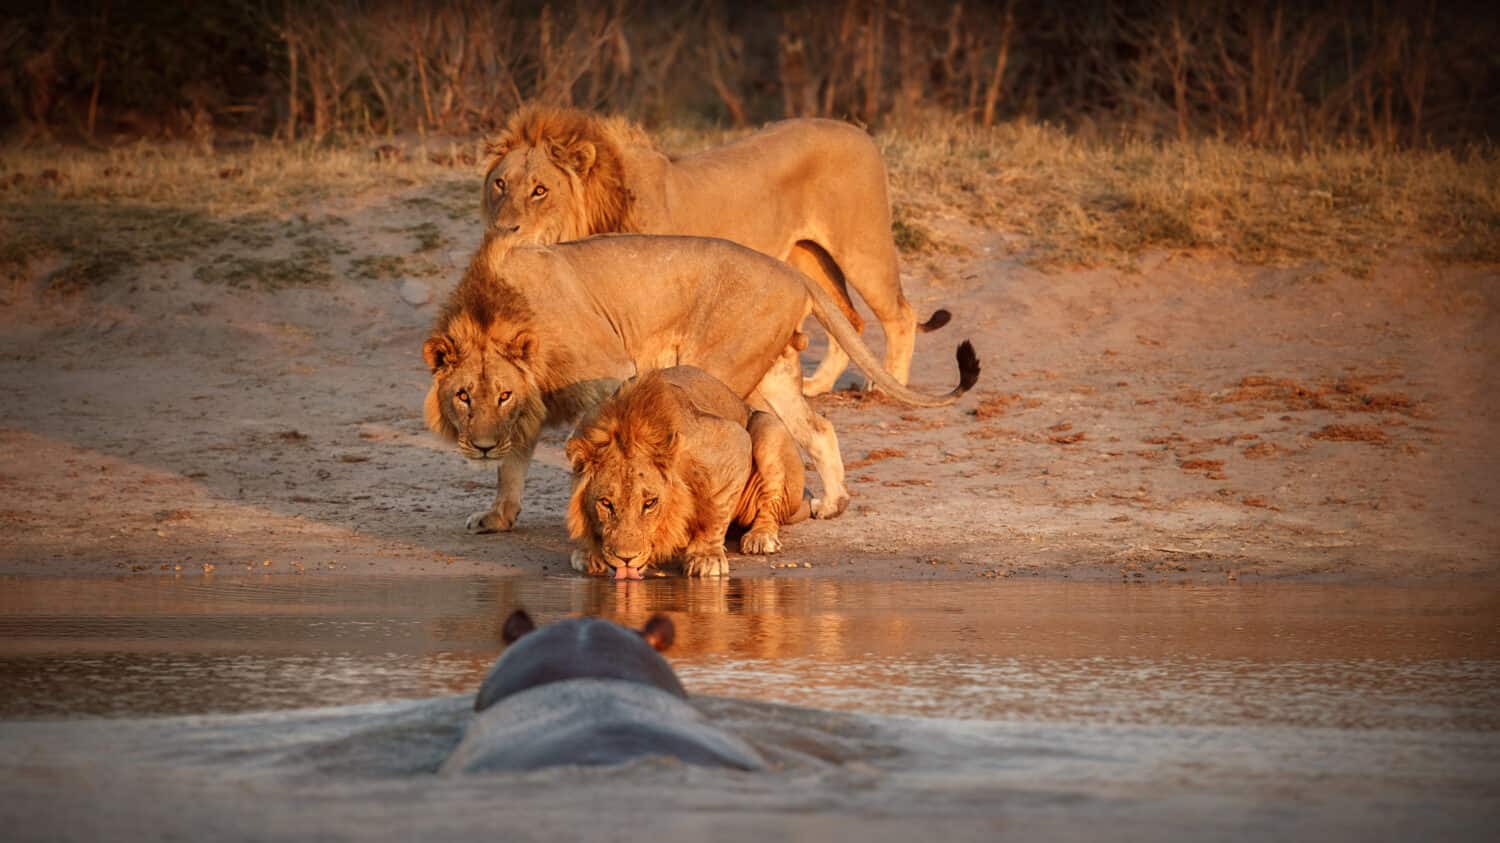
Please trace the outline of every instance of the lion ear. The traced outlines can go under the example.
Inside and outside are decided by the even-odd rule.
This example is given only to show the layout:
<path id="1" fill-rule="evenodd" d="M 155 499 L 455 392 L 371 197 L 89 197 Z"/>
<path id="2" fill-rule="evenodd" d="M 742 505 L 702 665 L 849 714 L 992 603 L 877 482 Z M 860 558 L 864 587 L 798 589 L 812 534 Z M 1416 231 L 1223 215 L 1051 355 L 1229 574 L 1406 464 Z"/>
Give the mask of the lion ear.
<path id="1" fill-rule="evenodd" d="M 514 360 L 529 361 L 533 359 L 536 353 L 538 344 L 537 338 L 532 332 L 523 330 L 515 335 L 506 346 L 506 356 Z"/>
<path id="2" fill-rule="evenodd" d="M 508 133 L 486 142 L 484 151 L 486 155 L 487 171 L 512 151 L 517 143 L 514 136 Z"/>
<path id="3" fill-rule="evenodd" d="M 594 457 L 594 446 L 584 437 L 574 437 L 569 439 L 566 445 L 566 454 L 574 474 L 581 474 Z"/>
<path id="4" fill-rule="evenodd" d="M 432 373 L 436 373 L 442 369 L 457 363 L 457 354 L 453 342 L 446 337 L 440 336 L 433 336 L 424 342 L 423 349 L 423 357 Z"/>
<path id="5" fill-rule="evenodd" d="M 550 157 L 560 166 L 571 171 L 581 178 L 586 178 L 592 169 L 597 159 L 597 148 L 593 143 L 585 140 L 581 140 L 569 146 L 554 144 L 549 148 Z"/>

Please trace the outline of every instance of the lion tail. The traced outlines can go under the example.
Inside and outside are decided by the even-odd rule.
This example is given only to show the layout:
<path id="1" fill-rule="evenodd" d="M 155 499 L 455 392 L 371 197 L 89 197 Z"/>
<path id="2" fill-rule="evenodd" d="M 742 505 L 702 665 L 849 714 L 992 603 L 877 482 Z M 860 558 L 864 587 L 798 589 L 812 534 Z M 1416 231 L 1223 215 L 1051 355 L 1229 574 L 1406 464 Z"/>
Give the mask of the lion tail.
<path id="1" fill-rule="evenodd" d="M 939 309 L 930 316 L 928 320 L 917 325 L 918 330 L 924 333 L 933 332 L 947 325 L 951 319 L 951 312 L 945 309 Z"/>
<path id="2" fill-rule="evenodd" d="M 918 392 L 902 384 L 884 368 L 844 315 L 836 300 L 814 281 L 797 271 L 811 301 L 813 314 L 833 338 L 849 355 L 851 360 L 883 391 L 898 401 L 912 406 L 925 407 L 945 406 L 953 403 L 977 383 L 981 368 L 977 354 L 969 340 L 961 342 L 956 351 L 956 360 L 959 371 L 959 385 L 942 396 Z"/>

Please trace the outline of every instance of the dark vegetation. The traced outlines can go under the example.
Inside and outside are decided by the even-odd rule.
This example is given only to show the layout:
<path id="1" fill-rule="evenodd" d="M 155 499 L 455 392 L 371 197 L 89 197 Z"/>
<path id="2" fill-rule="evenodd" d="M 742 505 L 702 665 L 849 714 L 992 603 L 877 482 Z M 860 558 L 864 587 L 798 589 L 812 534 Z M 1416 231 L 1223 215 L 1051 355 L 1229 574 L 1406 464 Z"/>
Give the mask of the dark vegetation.
<path id="1" fill-rule="evenodd" d="M 13 2 L 0 24 L 0 125 L 27 138 L 169 137 L 207 142 L 241 132 L 301 140 L 415 132 L 465 134 L 492 128 L 524 100 L 624 111 L 653 124 L 692 122 L 745 125 L 790 115 L 824 115 L 889 125 L 939 112 L 982 127 L 1023 117 L 1100 135 L 1185 140 L 1199 136 L 1289 148 L 1349 139 L 1376 146 L 1464 145 L 1493 138 L 1500 115 L 1500 18 L 1485 4 L 1364 0 L 1320 4 L 1151 0 L 1109 2 L 850 0 L 823 3 L 613 2 L 424 2 L 227 0 L 221 3 L 167 4 L 145 0 Z"/>

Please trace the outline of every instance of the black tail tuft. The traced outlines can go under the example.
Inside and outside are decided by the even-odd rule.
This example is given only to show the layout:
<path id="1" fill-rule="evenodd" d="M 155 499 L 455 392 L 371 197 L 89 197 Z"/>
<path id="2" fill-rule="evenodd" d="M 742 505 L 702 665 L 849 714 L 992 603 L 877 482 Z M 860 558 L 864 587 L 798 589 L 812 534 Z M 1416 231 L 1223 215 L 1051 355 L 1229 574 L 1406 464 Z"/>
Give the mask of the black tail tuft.
<path id="1" fill-rule="evenodd" d="M 927 321 L 917 326 L 920 331 L 925 333 L 937 330 L 947 325 L 951 319 L 951 313 L 945 309 L 939 309 L 933 313 Z"/>
<path id="2" fill-rule="evenodd" d="M 981 368 L 979 359 L 970 341 L 965 340 L 957 348 L 956 357 L 960 373 L 960 383 L 957 392 L 966 392 L 976 384 L 980 374 Z"/>

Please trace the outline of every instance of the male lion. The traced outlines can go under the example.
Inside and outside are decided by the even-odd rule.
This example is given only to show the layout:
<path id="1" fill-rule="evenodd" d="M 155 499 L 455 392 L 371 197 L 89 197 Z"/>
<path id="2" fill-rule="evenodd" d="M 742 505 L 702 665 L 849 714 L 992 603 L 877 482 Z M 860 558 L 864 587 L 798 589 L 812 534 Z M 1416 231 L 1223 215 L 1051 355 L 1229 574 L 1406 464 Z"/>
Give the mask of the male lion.
<path id="1" fill-rule="evenodd" d="M 610 235 L 546 247 L 514 247 L 492 233 L 486 239 L 440 313 L 422 352 L 434 378 L 423 408 L 426 423 L 473 459 L 498 460 L 498 491 L 492 508 L 469 517 L 466 528 L 477 533 L 510 529 L 518 515 L 526 471 L 542 425 L 565 425 L 614 391 L 622 381 L 641 372 L 678 365 L 697 365 L 758 408 L 774 411 L 811 458 L 823 482 L 824 495 L 811 504 L 813 517 L 834 518 L 848 505 L 843 468 L 833 427 L 807 405 L 801 390 L 801 369 L 789 348 L 809 311 L 850 351 L 856 363 L 895 399 L 918 407 L 951 404 L 977 381 L 980 364 L 967 341 L 958 347 L 960 384 L 943 397 L 913 392 L 884 372 L 830 297 L 801 273 L 781 262 L 727 241 L 707 238 Z"/>
<path id="2" fill-rule="evenodd" d="M 517 242 L 545 244 L 574 240 L 598 233 L 627 232 L 722 237 L 793 264 L 814 279 L 837 301 L 858 334 L 863 323 L 850 302 L 847 285 L 859 292 L 882 325 L 886 340 L 884 366 L 898 382 L 907 384 L 916 329 L 933 330 L 947 323 L 950 314 L 941 310 L 921 326 L 901 290 L 883 160 L 871 138 L 856 126 L 832 120 L 800 119 L 778 122 L 733 143 L 673 160 L 660 152 L 642 130 L 622 118 L 607 118 L 574 109 L 530 107 L 520 110 L 489 144 L 482 202 L 487 226 Z M 831 336 L 827 354 L 804 388 L 809 397 L 829 391 L 850 361 L 845 350 Z"/>
<path id="3" fill-rule="evenodd" d="M 650 372 L 628 382 L 582 420 L 566 447 L 575 478 L 568 511 L 569 533 L 583 545 L 572 556 L 573 569 L 594 574 L 613 572 L 617 579 L 640 579 L 643 567 L 680 557 L 687 576 L 728 576 L 723 542 L 730 524 L 748 528 L 739 541 L 742 554 L 765 554 L 780 551 L 779 526 L 806 519 L 810 509 L 803 499 L 804 470 L 799 451 L 783 423 L 772 413 L 753 410 L 724 384 L 696 367 L 682 366 Z"/>

